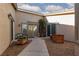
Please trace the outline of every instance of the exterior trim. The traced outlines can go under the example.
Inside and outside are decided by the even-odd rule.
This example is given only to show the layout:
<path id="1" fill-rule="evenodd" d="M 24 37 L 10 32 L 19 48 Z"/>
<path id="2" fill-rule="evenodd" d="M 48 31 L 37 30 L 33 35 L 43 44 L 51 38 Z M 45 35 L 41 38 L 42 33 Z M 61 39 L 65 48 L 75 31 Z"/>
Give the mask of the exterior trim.
<path id="1" fill-rule="evenodd" d="M 12 7 L 16 10 L 17 10 L 17 4 L 11 3 Z"/>
<path id="2" fill-rule="evenodd" d="M 64 15 L 75 14 L 75 12 L 68 12 L 64 13 L 54 14 L 45 15 L 41 15 L 29 12 L 22 11 L 20 10 L 16 10 L 18 11 L 30 14 L 40 16 L 44 16 L 42 17 L 49 16 L 60 16 Z"/>
<path id="3" fill-rule="evenodd" d="M 56 14 L 44 15 L 47 16 L 60 16 L 64 15 L 75 14 L 75 12 L 67 12 L 69 13 L 64 13 Z"/>
<path id="4" fill-rule="evenodd" d="M 36 14 L 31 12 L 19 10 L 17 10 L 17 11 L 30 14 L 39 16 L 43 16 L 45 15 Z"/>

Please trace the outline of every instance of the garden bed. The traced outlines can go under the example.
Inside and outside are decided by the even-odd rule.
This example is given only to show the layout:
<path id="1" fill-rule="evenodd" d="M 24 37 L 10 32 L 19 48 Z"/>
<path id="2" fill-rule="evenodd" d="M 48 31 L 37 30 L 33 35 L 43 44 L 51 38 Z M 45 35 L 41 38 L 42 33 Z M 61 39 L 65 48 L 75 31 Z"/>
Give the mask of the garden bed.
<path id="1" fill-rule="evenodd" d="M 50 56 L 74 56 L 75 54 L 75 48 L 73 48 L 77 45 L 75 43 L 64 41 L 64 43 L 63 44 L 57 43 L 51 41 L 50 38 L 48 39 L 44 39 L 46 43 L 48 51 Z"/>
<path id="2" fill-rule="evenodd" d="M 1 56 L 16 56 L 26 47 L 30 44 L 32 40 L 29 40 L 26 44 L 22 45 L 17 45 L 15 42 L 10 45 L 4 52 Z"/>

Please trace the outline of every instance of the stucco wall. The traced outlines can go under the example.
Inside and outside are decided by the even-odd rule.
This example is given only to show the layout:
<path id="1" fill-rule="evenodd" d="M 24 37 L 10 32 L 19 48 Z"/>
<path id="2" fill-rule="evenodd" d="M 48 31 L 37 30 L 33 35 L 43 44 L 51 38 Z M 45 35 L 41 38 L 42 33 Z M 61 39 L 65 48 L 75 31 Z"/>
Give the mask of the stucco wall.
<path id="1" fill-rule="evenodd" d="M 19 32 L 21 32 L 21 26 L 20 28 L 19 24 L 24 23 L 28 24 L 27 23 L 28 21 L 35 22 L 39 22 L 37 21 L 44 17 L 32 14 L 26 13 L 20 11 L 16 11 L 16 23 L 15 21 L 16 25 L 16 33 Z"/>
<path id="2" fill-rule="evenodd" d="M 15 20 L 15 11 L 12 6 L 11 4 L 5 4 L 7 3 L 3 4 L 0 3 L 0 54 L 4 53 L 2 52 L 6 50 L 5 49 L 9 46 L 11 38 L 10 40 L 11 35 L 10 37 L 11 34 L 10 31 L 10 20 L 8 19 L 8 15 L 10 12 Z"/>
<path id="3" fill-rule="evenodd" d="M 76 3 L 75 6 L 75 31 L 76 39 L 77 41 L 75 42 L 79 43 L 79 3 Z"/>
<path id="4" fill-rule="evenodd" d="M 75 15 L 73 14 L 68 14 L 70 15 L 65 15 L 53 16 L 49 16 L 47 17 L 48 21 L 48 22 L 53 23 L 58 23 L 60 24 L 56 24 L 56 34 L 63 34 L 64 36 L 65 41 L 66 40 L 75 42 Z"/>
<path id="5" fill-rule="evenodd" d="M 56 34 L 60 34 L 64 35 L 64 40 L 71 41 L 73 41 L 74 43 L 75 39 L 75 30 L 74 26 L 70 25 L 58 24 L 56 24 Z"/>
<path id="6" fill-rule="evenodd" d="M 47 18 L 49 23 L 57 23 L 69 25 L 73 25 L 74 27 L 75 23 L 75 15 L 73 14 L 69 14 L 67 15 L 63 15 L 51 16 L 49 16 L 45 17 Z"/>

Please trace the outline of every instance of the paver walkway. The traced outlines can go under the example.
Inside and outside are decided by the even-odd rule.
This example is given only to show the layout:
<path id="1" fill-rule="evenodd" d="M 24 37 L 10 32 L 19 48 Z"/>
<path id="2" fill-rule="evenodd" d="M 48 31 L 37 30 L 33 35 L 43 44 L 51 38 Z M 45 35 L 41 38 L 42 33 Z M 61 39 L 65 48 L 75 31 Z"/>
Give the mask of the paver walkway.
<path id="1" fill-rule="evenodd" d="M 40 38 L 35 37 L 37 38 L 32 38 L 32 42 L 21 52 L 18 56 L 49 56 L 48 51 L 46 46 L 45 41 Z"/>

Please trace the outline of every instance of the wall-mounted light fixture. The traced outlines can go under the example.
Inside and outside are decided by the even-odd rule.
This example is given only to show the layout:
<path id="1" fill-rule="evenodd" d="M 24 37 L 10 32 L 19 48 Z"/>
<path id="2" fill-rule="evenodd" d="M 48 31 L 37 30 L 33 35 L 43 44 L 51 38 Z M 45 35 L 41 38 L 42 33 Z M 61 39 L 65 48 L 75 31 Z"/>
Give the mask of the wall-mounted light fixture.
<path id="1" fill-rule="evenodd" d="M 10 12 L 8 15 L 8 17 L 9 19 L 14 22 L 14 20 Z"/>

